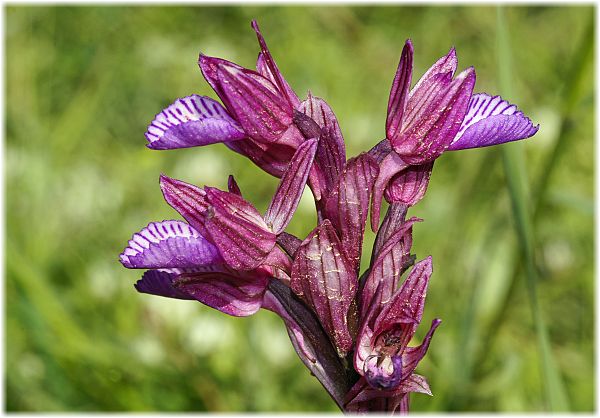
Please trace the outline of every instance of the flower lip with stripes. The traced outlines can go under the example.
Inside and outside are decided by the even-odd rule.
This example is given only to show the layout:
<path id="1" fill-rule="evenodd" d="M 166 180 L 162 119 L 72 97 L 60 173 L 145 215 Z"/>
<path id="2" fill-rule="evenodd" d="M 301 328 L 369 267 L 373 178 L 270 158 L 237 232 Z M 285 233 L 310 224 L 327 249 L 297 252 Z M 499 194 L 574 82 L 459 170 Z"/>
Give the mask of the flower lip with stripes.
<path id="1" fill-rule="evenodd" d="M 275 246 L 277 236 L 284 231 L 298 205 L 314 159 L 318 142 L 315 138 L 306 141 L 298 148 L 282 178 L 264 218 L 252 205 L 243 198 L 235 180 L 230 176 L 228 193 L 212 187 L 199 188 L 193 185 L 161 175 L 160 182 L 165 199 L 188 222 L 176 221 L 153 222 L 133 236 L 120 258 L 123 265 L 128 268 L 156 269 L 144 275 L 136 287 L 139 291 L 184 299 L 186 294 L 211 306 L 221 306 L 223 312 L 238 315 L 254 313 L 268 284 L 264 271 L 270 271 L 272 276 L 277 274 L 273 269 L 284 269 L 283 276 L 290 274 L 291 263 L 280 254 L 281 250 Z"/>

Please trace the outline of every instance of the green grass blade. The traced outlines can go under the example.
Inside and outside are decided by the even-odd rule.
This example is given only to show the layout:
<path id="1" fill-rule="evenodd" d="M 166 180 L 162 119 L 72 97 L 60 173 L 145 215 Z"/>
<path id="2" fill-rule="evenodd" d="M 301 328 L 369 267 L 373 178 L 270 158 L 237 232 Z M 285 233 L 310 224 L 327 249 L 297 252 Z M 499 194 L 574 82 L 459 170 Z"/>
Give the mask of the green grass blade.
<path id="1" fill-rule="evenodd" d="M 561 112 L 560 128 L 553 148 L 544 162 L 543 167 L 535 183 L 535 201 L 533 207 L 533 215 L 534 223 L 538 220 L 542 205 L 545 199 L 550 178 L 552 173 L 558 166 L 558 159 L 570 137 L 575 121 L 575 108 L 581 101 L 587 90 L 581 88 L 583 78 L 593 63 L 593 50 L 594 16 L 591 16 L 585 32 L 580 42 L 562 93 L 560 106 Z M 502 326 L 506 317 L 517 288 L 517 282 L 522 270 L 522 263 L 516 263 L 512 271 L 510 286 L 502 304 L 488 324 L 488 330 L 482 339 L 482 343 L 472 364 L 481 364 L 494 344 L 498 329 Z"/>
<path id="2" fill-rule="evenodd" d="M 521 144 L 517 143 L 503 146 L 502 151 L 507 184 L 509 191 L 516 230 L 525 269 L 526 284 L 537 340 L 538 348 L 540 356 L 545 402 L 550 411 L 565 411 L 569 409 L 568 402 L 562 380 L 553 358 L 551 349 L 537 294 L 537 274 L 534 257 L 534 237 L 527 184 L 525 165 Z M 500 90 L 506 97 L 511 97 L 511 56 L 509 39 L 502 8 L 498 6 L 497 19 L 499 75 Z"/>

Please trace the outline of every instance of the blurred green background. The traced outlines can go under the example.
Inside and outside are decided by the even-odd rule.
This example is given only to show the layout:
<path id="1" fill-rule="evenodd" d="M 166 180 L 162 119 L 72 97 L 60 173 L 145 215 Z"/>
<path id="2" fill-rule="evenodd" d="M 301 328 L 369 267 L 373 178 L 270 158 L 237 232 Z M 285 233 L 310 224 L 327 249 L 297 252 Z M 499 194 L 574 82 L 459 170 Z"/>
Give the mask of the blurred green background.
<path id="1" fill-rule="evenodd" d="M 132 233 L 154 220 L 179 218 L 163 200 L 158 185 L 159 172 L 200 185 L 226 186 L 227 174 L 234 173 L 246 197 L 264 211 L 277 181 L 222 146 L 158 152 L 146 149 L 143 133 L 152 116 L 178 97 L 194 93 L 215 97 L 195 64 L 200 50 L 252 68 L 258 51 L 250 20 L 256 17 L 284 75 L 302 98 L 308 89 L 329 102 L 338 116 L 350 155 L 366 150 L 383 137 L 388 92 L 404 40 L 410 36 L 415 46 L 415 79 L 454 44 L 458 52 L 460 69 L 474 65 L 479 79 L 475 90 L 503 94 L 542 127 L 533 140 L 507 145 L 525 160 L 526 176 L 521 176 L 532 228 L 539 309 L 547 324 L 550 352 L 557 371 L 552 384 L 566 399 L 558 409 L 591 412 L 594 408 L 593 156 L 594 152 L 593 7 L 508 7 L 503 11 L 510 49 L 510 95 L 500 82 L 496 7 L 71 7 L 9 6 L 5 7 L 6 83 L 6 134 L 5 157 L 6 201 L 6 408 L 10 411 L 336 411 L 334 403 L 296 357 L 280 319 L 265 310 L 250 318 L 231 318 L 195 302 L 164 299 L 136 293 L 132 286 L 142 272 L 123 269 L 117 258 Z M 409 213 L 426 220 L 414 228 L 414 251 L 420 259 L 433 254 L 434 270 L 423 322 L 439 316 L 444 321 L 418 371 L 428 378 L 435 396 L 412 395 L 414 411 L 483 411 L 524 412 L 549 410 L 547 374 L 543 374 L 507 184 L 501 146 L 446 154 L 436 162 L 427 197 Z M 288 231 L 304 237 L 315 223 L 311 200 L 306 195 Z M 366 254 L 374 235 L 368 232 Z"/>

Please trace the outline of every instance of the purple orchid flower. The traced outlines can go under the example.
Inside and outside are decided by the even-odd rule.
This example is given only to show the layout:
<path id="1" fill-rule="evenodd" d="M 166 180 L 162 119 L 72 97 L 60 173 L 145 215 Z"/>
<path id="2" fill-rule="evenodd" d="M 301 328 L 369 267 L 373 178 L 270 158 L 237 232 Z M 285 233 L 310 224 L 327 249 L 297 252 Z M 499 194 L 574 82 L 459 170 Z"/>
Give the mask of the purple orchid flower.
<path id="1" fill-rule="evenodd" d="M 162 190 L 166 201 L 183 216 L 187 223 L 179 221 L 153 222 L 133 236 L 120 258 L 124 267 L 150 269 L 135 286 L 140 292 L 185 299 L 195 299 L 231 315 L 242 316 L 253 314 L 260 308 L 269 277 L 289 277 L 291 265 L 289 258 L 275 245 L 277 237 L 289 223 L 301 197 L 316 151 L 317 141 L 313 139 L 305 142 L 296 151 L 264 217 L 241 195 L 233 177 L 229 179 L 229 193 L 210 187 L 200 188 L 163 175 L 160 180 Z"/>
<path id="2" fill-rule="evenodd" d="M 200 55 L 199 68 L 224 105 L 207 97 L 194 95 L 179 99 L 156 116 L 146 131 L 149 149 L 171 149 L 222 143 L 281 180 L 264 216 L 243 196 L 233 176 L 228 178 L 228 192 L 207 186 L 202 188 L 162 175 L 159 182 L 165 199 L 186 221 L 153 222 L 134 235 L 120 257 L 124 267 L 148 269 L 135 286 L 138 291 L 172 298 L 196 300 L 232 316 L 249 316 L 263 308 L 280 316 L 298 356 L 344 412 L 408 412 L 410 392 L 432 394 L 426 378 L 414 372 L 426 353 L 440 320 L 434 319 L 420 346 L 409 346 L 422 319 L 426 294 L 432 271 L 431 256 L 417 263 L 411 251 L 413 226 L 422 219 L 407 216 L 407 211 L 425 196 L 435 159 L 447 150 L 482 147 L 530 137 L 537 131 L 529 119 L 499 96 L 472 95 L 476 74 L 471 67 L 454 78 L 457 63 L 454 49 L 435 63 L 411 90 L 413 50 L 409 40 L 405 44 L 389 98 L 385 138 L 368 152 L 347 160 L 343 136 L 334 113 L 324 100 L 310 94 L 302 103 L 281 74 L 255 21 L 251 22 L 261 49 L 255 71 L 222 59 Z M 307 184 L 315 197 L 317 224 L 304 240 L 285 232 Z M 373 229 L 377 232 L 368 269 L 360 275 L 362 245 L 370 206 Z M 378 216 L 383 196 L 391 204 L 380 226 Z"/>
<path id="3" fill-rule="evenodd" d="M 194 95 L 179 99 L 158 114 L 149 126 L 146 135 L 148 148 L 161 150 L 208 145 L 216 143 L 223 143 L 232 150 L 245 156 L 271 175 L 281 177 L 286 170 L 288 163 L 297 149 L 306 139 L 320 138 L 316 160 L 309 178 L 309 185 L 317 201 L 321 200 L 336 180 L 332 177 L 342 169 L 345 159 L 345 148 L 337 120 L 329 106 L 321 99 L 310 96 L 302 103 L 283 76 L 271 55 L 257 23 L 253 21 L 252 26 L 256 33 L 261 50 L 256 65 L 256 71 L 244 68 L 230 61 L 200 54 L 198 63 L 203 75 L 225 106 L 209 97 Z"/>
<path id="4" fill-rule="evenodd" d="M 514 106 L 499 96 L 491 96 L 485 93 L 473 94 L 475 82 L 475 71 L 471 66 L 454 78 L 458 63 L 454 47 L 430 67 L 411 90 L 410 85 L 412 76 L 413 48 L 411 41 L 407 40 L 403 49 L 390 94 L 386 124 L 386 138 L 370 151 L 380 161 L 380 173 L 376 182 L 372 205 L 371 227 L 375 232 L 378 228 L 381 201 L 383 194 L 389 202 L 402 202 L 411 207 L 421 199 L 427 187 L 434 160 L 446 151 L 485 147 L 528 138 L 534 135 L 540 128 Z M 406 183 L 413 184 L 407 191 Z"/>

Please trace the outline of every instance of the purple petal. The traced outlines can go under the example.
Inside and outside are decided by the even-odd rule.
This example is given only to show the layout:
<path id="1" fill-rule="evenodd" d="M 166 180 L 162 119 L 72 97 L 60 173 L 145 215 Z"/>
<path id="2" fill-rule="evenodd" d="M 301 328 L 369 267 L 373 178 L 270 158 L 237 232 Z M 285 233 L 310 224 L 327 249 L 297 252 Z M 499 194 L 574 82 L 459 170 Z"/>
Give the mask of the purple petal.
<path id="1" fill-rule="evenodd" d="M 254 314 L 260 309 L 268 282 L 267 276 L 260 274 L 241 274 L 225 269 L 212 271 L 193 273 L 185 273 L 177 277 L 174 281 L 174 286 L 201 302 L 224 313 L 234 316 L 248 316 Z"/>
<path id="2" fill-rule="evenodd" d="M 391 203 L 388 208 L 386 214 L 377 234 L 373 248 L 372 255 L 372 261 L 376 260 L 382 249 L 396 232 L 402 228 L 405 222 L 406 215 L 408 207 L 399 203 Z"/>
<path id="3" fill-rule="evenodd" d="M 261 143 L 248 139 L 249 140 L 229 142 L 225 145 L 232 150 L 248 158 L 259 167 L 268 173 L 279 178 L 286 172 L 288 165 L 295 151 L 296 147 L 284 144 L 276 143 Z"/>
<path id="4" fill-rule="evenodd" d="M 313 175 L 323 177 L 319 180 L 322 189 L 321 191 L 326 194 L 336 186 L 337 180 L 343 169 L 346 162 L 346 156 L 344 140 L 336 117 L 330 106 L 323 99 L 313 96 L 309 93 L 308 98 L 300 104 L 299 111 L 310 117 L 321 129 L 321 134 L 315 160 L 315 167 L 313 170 L 319 171 Z"/>
<path id="5" fill-rule="evenodd" d="M 195 299 L 188 294 L 178 289 L 173 286 L 173 280 L 181 273 L 177 270 L 167 270 L 163 271 L 159 270 L 147 270 L 142 277 L 134 286 L 138 292 L 171 298 L 190 300 Z"/>
<path id="6" fill-rule="evenodd" d="M 341 357 L 352 348 L 353 341 L 349 329 L 356 320 L 354 309 L 350 313 L 357 286 L 357 276 L 343 254 L 340 242 L 330 221 L 326 219 L 309 234 L 297 251 L 292 269 L 291 282 L 291 287 L 294 292 L 305 299 L 315 310 L 319 319 L 337 347 Z"/>
<path id="7" fill-rule="evenodd" d="M 244 68 L 232 62 L 219 58 L 207 56 L 201 53 L 200 54 L 198 64 L 204 77 L 222 101 L 226 108 L 231 109 L 228 97 L 225 94 L 219 82 L 218 77 L 217 70 L 220 65 L 224 65 L 240 69 Z"/>
<path id="8" fill-rule="evenodd" d="M 180 213 L 193 228 L 200 232 L 200 234 L 206 237 L 206 231 L 204 226 L 205 220 L 205 216 L 208 206 L 205 200 L 205 191 L 195 186 L 182 181 L 170 178 L 164 175 L 160 175 L 160 186 L 164 197 L 167 203 Z"/>
<path id="9" fill-rule="evenodd" d="M 402 399 L 408 399 L 408 393 L 415 392 L 423 393 L 431 395 L 428 383 L 423 376 L 412 374 L 403 380 L 396 389 L 375 389 L 368 384 L 366 378 L 361 377 L 348 393 L 345 399 L 345 412 L 371 412 L 375 411 L 390 412 L 394 412 L 402 402 Z M 406 401 L 406 408 L 408 404 Z"/>
<path id="10" fill-rule="evenodd" d="M 534 126 L 530 119 L 517 109 L 517 107 L 504 100 L 499 96 L 490 96 L 486 94 L 476 94 L 471 98 L 468 111 L 456 136 L 448 150 L 455 150 L 484 147 L 532 137 L 539 130 L 539 125 Z"/>
<path id="11" fill-rule="evenodd" d="M 412 262 L 410 251 L 412 244 L 412 227 L 414 223 L 422 220 L 414 217 L 403 223 L 401 227 L 387 240 L 379 252 L 376 259 L 372 265 L 361 291 L 361 319 L 366 320 L 367 312 L 375 305 L 376 307 L 373 315 L 377 316 L 383 307 L 388 304 L 396 292 L 400 278 Z"/>
<path id="12" fill-rule="evenodd" d="M 353 269 L 359 271 L 363 237 L 368 213 L 370 198 L 375 180 L 378 174 L 379 169 L 375 159 L 364 153 L 350 160 L 338 179 L 338 183 L 328 198 L 325 208 L 326 217 L 330 220 L 337 231 L 339 231 L 343 250 Z"/>
<path id="13" fill-rule="evenodd" d="M 219 85 L 227 99 L 228 109 L 249 136 L 256 140 L 264 142 L 274 142 L 279 140 L 292 123 L 293 109 L 273 84 L 263 76 L 253 71 L 229 65 L 221 64 L 216 67 Z"/>
<path id="14" fill-rule="evenodd" d="M 229 175 L 228 180 L 228 191 L 241 197 L 242 197 L 242 194 L 240 189 L 233 175 Z"/>
<path id="15" fill-rule="evenodd" d="M 442 74 L 433 77 L 408 99 L 403 129 L 400 135 L 392 141 L 393 148 L 405 161 L 412 165 L 421 164 L 433 160 L 445 151 L 457 133 L 466 114 L 469 102 L 475 82 L 475 73 L 472 67 L 459 74 L 455 80 L 451 80 L 450 73 Z"/>
<path id="16" fill-rule="evenodd" d="M 377 360 L 375 357 L 366 362 L 366 369 L 364 376 L 371 387 L 378 389 L 395 389 L 400 383 L 402 379 L 402 356 L 391 356 L 391 371 L 384 367 L 373 364 L 373 360 Z"/>
<path id="17" fill-rule="evenodd" d="M 393 295 L 391 300 L 383 309 L 375 322 L 374 329 L 376 335 L 380 335 L 384 332 L 391 331 L 398 337 L 400 350 L 408 344 L 421 320 L 423 312 L 427 289 L 432 270 L 431 256 L 415 264 L 415 265 L 399 290 Z M 400 325 L 399 334 L 393 331 Z"/>
<path id="18" fill-rule="evenodd" d="M 380 141 L 368 151 L 369 156 L 370 155 L 380 164 L 389 153 L 392 152 L 392 148 L 390 142 L 387 138 Z"/>
<path id="19" fill-rule="evenodd" d="M 417 374 L 413 373 L 404 380 L 400 385 L 397 390 L 397 392 L 402 393 L 422 393 L 427 395 L 432 396 L 432 393 L 429 385 L 425 377 Z"/>
<path id="20" fill-rule="evenodd" d="M 403 357 L 403 369 L 402 373 L 406 375 L 412 374 L 415 369 L 420 361 L 425 355 L 429 347 L 432 338 L 434 333 L 437 328 L 441 323 L 441 319 L 434 319 L 431 324 L 431 326 L 422 343 L 422 344 L 416 347 L 409 347 L 404 350 Z"/>
<path id="21" fill-rule="evenodd" d="M 321 137 L 321 127 L 309 116 L 297 110 L 294 110 L 293 123 L 299 130 L 306 139 L 317 138 Z"/>
<path id="22" fill-rule="evenodd" d="M 276 235 L 271 232 L 258 211 L 249 203 L 239 196 L 210 187 L 205 187 L 206 201 L 209 206 L 205 226 L 209 237 L 215 245 L 228 265 L 235 270 L 250 270 L 258 267 L 269 254 L 275 244 Z"/>
<path id="23" fill-rule="evenodd" d="M 392 86 L 388 103 L 386 126 L 386 130 L 387 138 L 394 139 L 401 130 L 403 117 L 409 93 L 412 74 L 413 60 L 413 47 L 411 41 L 407 40 L 403 49 L 397 71 Z"/>
<path id="24" fill-rule="evenodd" d="M 217 249 L 195 230 L 186 223 L 172 220 L 174 221 L 153 222 L 139 232 L 133 235 L 128 246 L 120 256 L 121 263 L 128 268 L 188 268 L 218 263 L 223 261 Z"/>
<path id="25" fill-rule="evenodd" d="M 374 232 L 377 232 L 379 226 L 381 206 L 384 193 L 389 181 L 397 174 L 403 170 L 408 166 L 404 160 L 395 152 L 391 152 L 384 157 L 380 164 L 378 176 L 373 188 L 371 207 L 371 227 Z"/>
<path id="26" fill-rule="evenodd" d="M 275 234 L 281 233 L 289 223 L 298 205 L 304 189 L 314 158 L 318 143 L 316 139 L 311 139 L 303 143 L 297 150 L 291 160 L 287 171 L 282 177 L 279 185 L 265 214 L 265 220 Z"/>
<path id="27" fill-rule="evenodd" d="M 276 85 L 281 93 L 285 96 L 287 100 L 293 108 L 297 108 L 299 104 L 299 99 L 283 77 L 273 58 L 272 57 L 256 21 L 254 19 L 251 24 L 252 27 L 256 33 L 261 50 L 257 64 L 257 69 L 259 73 L 268 78 Z"/>
<path id="28" fill-rule="evenodd" d="M 282 249 L 275 245 L 271 251 L 262 263 L 261 268 L 264 269 L 268 269 L 270 274 L 273 276 L 277 276 L 288 284 L 290 281 L 289 274 L 291 274 L 292 262 L 291 258 Z M 279 275 L 279 272 L 284 273 Z"/>
<path id="29" fill-rule="evenodd" d="M 411 97 L 420 90 L 422 86 L 429 83 L 433 77 L 435 77 L 440 74 L 444 74 L 449 73 L 450 77 L 454 76 L 458 63 L 457 60 L 455 48 L 454 47 L 449 50 L 448 54 L 447 54 L 436 61 L 419 80 L 415 85 L 412 90 L 409 97 Z"/>
<path id="30" fill-rule="evenodd" d="M 397 409 L 399 414 L 400 415 L 408 415 L 409 411 L 410 401 L 410 397 L 409 393 L 405 393 L 400 396 L 399 397 L 396 401 L 394 406 L 391 412 L 395 412 Z"/>
<path id="31" fill-rule="evenodd" d="M 407 206 L 413 206 L 421 200 L 424 196 L 428 186 L 432 171 L 434 162 L 433 161 L 421 165 L 411 166 L 394 176 L 386 187 L 384 196 L 389 203 L 401 203 Z"/>
<path id="32" fill-rule="evenodd" d="M 193 147 L 228 141 L 234 141 L 242 139 L 246 136 L 238 123 L 229 116 L 221 104 L 207 97 L 195 95 L 191 95 L 177 100 L 157 115 L 148 127 L 145 135 L 148 142 L 147 147 L 153 149 L 160 150 Z"/>
<path id="33" fill-rule="evenodd" d="M 321 383 L 340 408 L 342 408 L 344 397 L 350 387 L 351 383 L 345 367 L 316 316 L 308 307 L 293 294 L 289 287 L 276 280 L 271 280 L 264 299 L 263 308 L 273 311 L 281 317 L 284 321 L 294 348 L 302 361 L 311 372 Z"/>
<path id="34" fill-rule="evenodd" d="M 297 250 L 302 243 L 300 239 L 293 235 L 285 232 L 283 232 L 277 236 L 277 242 L 281 247 L 284 251 L 292 257 L 294 257 Z"/>

